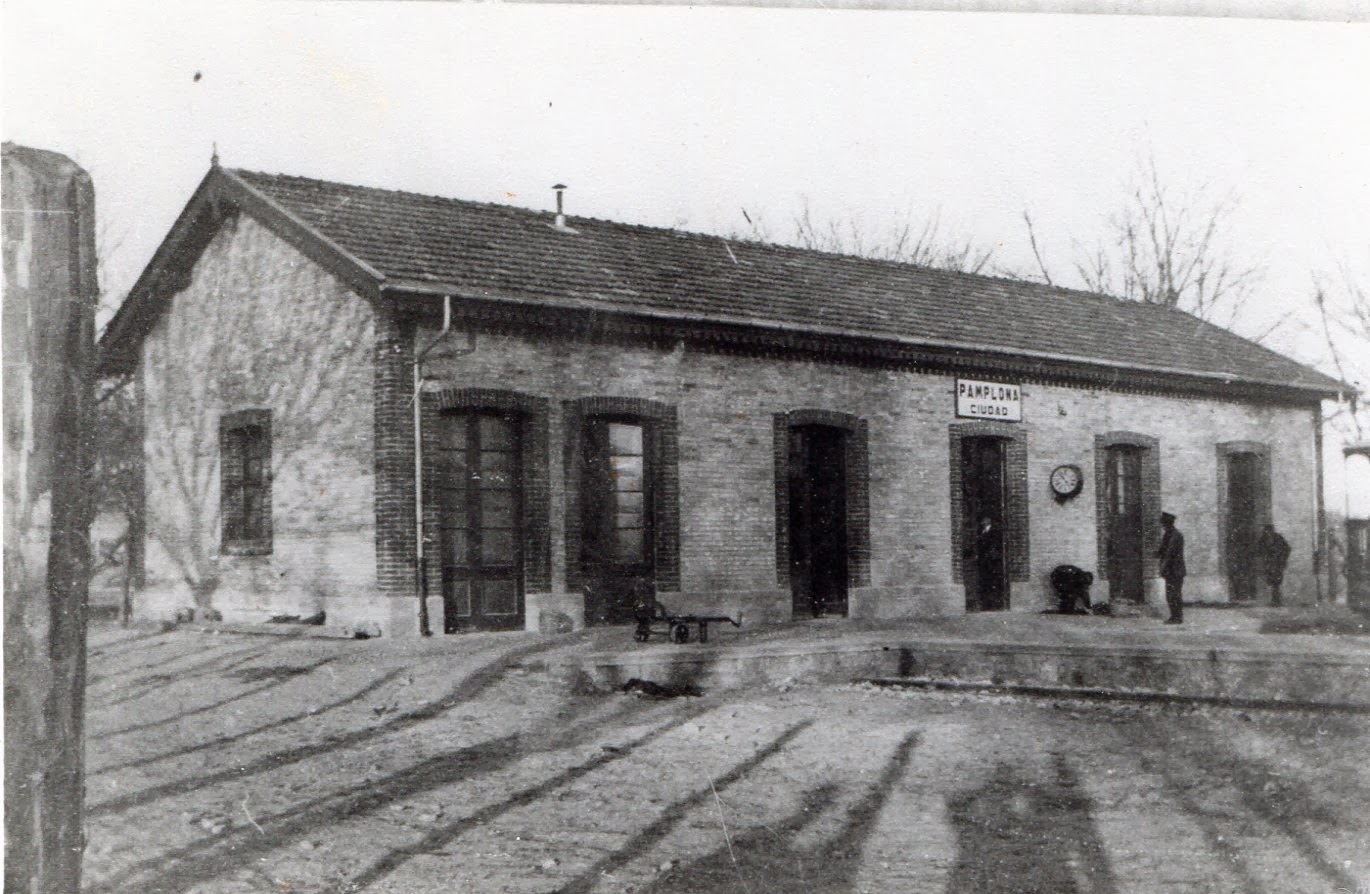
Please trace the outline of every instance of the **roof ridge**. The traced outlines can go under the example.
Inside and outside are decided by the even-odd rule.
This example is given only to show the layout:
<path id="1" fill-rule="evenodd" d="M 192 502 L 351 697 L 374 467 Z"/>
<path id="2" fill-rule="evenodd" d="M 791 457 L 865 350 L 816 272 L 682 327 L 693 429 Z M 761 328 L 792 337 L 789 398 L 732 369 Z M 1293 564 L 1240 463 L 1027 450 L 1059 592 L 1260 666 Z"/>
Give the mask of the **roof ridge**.
<path id="1" fill-rule="evenodd" d="M 239 168 L 225 168 L 230 172 L 240 176 L 269 178 L 275 180 L 299 181 L 329 187 L 372 192 L 390 195 L 411 197 L 469 206 L 509 210 L 551 216 L 553 212 L 543 212 L 529 207 L 493 202 L 485 202 L 476 200 L 416 191 L 342 182 L 293 174 L 263 172 Z"/>
<path id="2" fill-rule="evenodd" d="M 1137 305 L 1146 303 L 1110 294 L 1009 276 L 924 265 L 902 260 L 870 257 L 851 253 L 693 230 L 583 215 L 567 215 L 567 220 L 641 232 L 648 232 L 704 240 L 716 239 L 736 245 L 755 246 L 765 250 L 808 257 L 814 256 L 894 269 L 913 269 L 953 278 L 965 278 L 987 282 L 1031 287 L 1046 293 Z M 463 206 L 484 208 L 553 218 L 556 212 L 519 205 L 462 198 L 441 194 L 349 183 L 291 174 L 263 172 L 231 167 L 232 173 L 276 180 L 297 181 L 329 187 L 365 191 L 388 195 L 411 197 Z"/>

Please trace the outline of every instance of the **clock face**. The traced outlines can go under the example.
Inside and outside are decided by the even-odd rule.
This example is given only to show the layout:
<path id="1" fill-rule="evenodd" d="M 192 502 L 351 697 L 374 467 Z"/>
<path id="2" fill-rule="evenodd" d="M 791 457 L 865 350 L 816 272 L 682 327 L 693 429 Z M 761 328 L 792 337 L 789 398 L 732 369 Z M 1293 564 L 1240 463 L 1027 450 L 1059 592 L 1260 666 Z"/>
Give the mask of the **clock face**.
<path id="1" fill-rule="evenodd" d="M 1079 467 L 1072 465 L 1063 465 L 1058 467 L 1051 473 L 1050 480 L 1051 488 L 1056 495 L 1062 497 L 1074 496 L 1082 489 L 1082 477 Z"/>

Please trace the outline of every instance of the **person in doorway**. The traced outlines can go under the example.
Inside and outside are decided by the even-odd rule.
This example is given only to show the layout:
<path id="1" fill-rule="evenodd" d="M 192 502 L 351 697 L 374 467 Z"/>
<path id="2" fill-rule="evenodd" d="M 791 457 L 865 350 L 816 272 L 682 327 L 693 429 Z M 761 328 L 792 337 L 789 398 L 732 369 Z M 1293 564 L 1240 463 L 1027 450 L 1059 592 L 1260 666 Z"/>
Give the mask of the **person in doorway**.
<path id="1" fill-rule="evenodd" d="M 1159 572 L 1165 583 L 1166 599 L 1169 610 L 1168 624 L 1181 624 L 1183 620 L 1182 589 L 1186 570 L 1184 556 L 1184 536 L 1175 526 L 1176 516 L 1167 512 L 1162 512 L 1160 518 L 1163 531 L 1161 542 L 1156 554 L 1159 560 Z"/>
<path id="2" fill-rule="evenodd" d="M 1273 524 L 1266 524 L 1257 544 L 1261 559 L 1264 577 L 1271 590 L 1271 606 L 1278 606 L 1282 604 L 1281 586 L 1291 549 L 1286 539 L 1275 530 Z"/>

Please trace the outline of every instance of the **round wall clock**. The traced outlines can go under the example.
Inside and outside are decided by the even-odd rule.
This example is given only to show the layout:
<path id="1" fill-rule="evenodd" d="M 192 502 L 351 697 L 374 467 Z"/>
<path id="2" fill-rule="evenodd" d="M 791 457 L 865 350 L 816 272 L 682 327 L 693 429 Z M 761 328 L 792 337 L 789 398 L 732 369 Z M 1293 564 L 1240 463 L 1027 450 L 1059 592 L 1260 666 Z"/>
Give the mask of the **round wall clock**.
<path id="1" fill-rule="evenodd" d="M 1079 494 L 1083 486 L 1083 478 L 1080 468 L 1075 465 L 1066 464 L 1059 466 L 1053 470 L 1050 476 L 1050 485 L 1056 499 L 1063 501 Z"/>

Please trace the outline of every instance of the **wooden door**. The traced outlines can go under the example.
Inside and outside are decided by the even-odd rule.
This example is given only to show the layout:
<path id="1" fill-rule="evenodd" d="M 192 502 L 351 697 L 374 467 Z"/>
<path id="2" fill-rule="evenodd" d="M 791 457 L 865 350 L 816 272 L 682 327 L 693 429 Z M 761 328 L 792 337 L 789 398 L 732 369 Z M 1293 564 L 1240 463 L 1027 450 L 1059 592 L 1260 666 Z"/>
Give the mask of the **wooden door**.
<path id="1" fill-rule="evenodd" d="M 792 610 L 796 616 L 847 615 L 849 566 L 846 505 L 847 479 L 846 456 L 846 432 L 840 428 L 818 425 L 791 427 L 789 437 L 789 521 Z"/>
<path id="2" fill-rule="evenodd" d="M 1141 489 L 1141 471 L 1143 448 L 1125 445 L 1108 447 L 1105 470 L 1107 545 L 1106 563 L 1111 599 L 1141 602 L 1144 597 L 1144 572 L 1143 568 L 1144 532 L 1143 503 Z"/>
<path id="3" fill-rule="evenodd" d="M 468 629 L 522 629 L 524 622 L 521 516 L 522 486 L 519 462 L 519 433 L 516 418 L 494 412 L 462 411 L 441 416 L 440 447 L 436 459 L 445 633 Z"/>
<path id="4" fill-rule="evenodd" d="M 967 611 L 991 611 L 1008 609 L 1009 603 L 1005 518 L 1005 442 L 998 438 L 973 437 L 961 440 L 962 526 L 962 568 Z"/>
<path id="5" fill-rule="evenodd" d="M 1259 455 L 1252 453 L 1235 453 L 1228 456 L 1227 471 L 1226 566 L 1232 599 L 1246 601 L 1256 598 L 1260 558 L 1257 553 L 1257 546 L 1264 517 L 1262 506 L 1262 480 L 1263 464 Z"/>
<path id="6" fill-rule="evenodd" d="M 654 494 L 651 431 L 640 419 L 629 417 L 593 417 L 587 420 L 584 431 L 582 483 L 582 570 L 586 583 L 586 623 L 593 625 L 632 623 L 638 594 L 654 592 L 655 556 L 652 519 Z"/>

